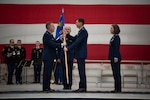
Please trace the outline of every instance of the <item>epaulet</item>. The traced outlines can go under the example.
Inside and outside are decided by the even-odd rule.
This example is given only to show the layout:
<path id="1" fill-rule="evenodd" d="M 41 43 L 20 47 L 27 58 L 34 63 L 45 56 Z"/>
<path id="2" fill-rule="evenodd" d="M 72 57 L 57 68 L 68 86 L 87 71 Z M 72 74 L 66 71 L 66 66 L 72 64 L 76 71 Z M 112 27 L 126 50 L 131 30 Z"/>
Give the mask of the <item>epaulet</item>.
<path id="1" fill-rule="evenodd" d="M 118 34 L 113 35 L 116 36 L 118 36 Z"/>
<path id="2" fill-rule="evenodd" d="M 45 34 L 50 34 L 50 32 L 48 31 L 46 31 Z"/>
<path id="3" fill-rule="evenodd" d="M 45 34 L 49 34 L 46 30 Z"/>
<path id="4" fill-rule="evenodd" d="M 85 30 L 84 26 L 81 30 Z"/>

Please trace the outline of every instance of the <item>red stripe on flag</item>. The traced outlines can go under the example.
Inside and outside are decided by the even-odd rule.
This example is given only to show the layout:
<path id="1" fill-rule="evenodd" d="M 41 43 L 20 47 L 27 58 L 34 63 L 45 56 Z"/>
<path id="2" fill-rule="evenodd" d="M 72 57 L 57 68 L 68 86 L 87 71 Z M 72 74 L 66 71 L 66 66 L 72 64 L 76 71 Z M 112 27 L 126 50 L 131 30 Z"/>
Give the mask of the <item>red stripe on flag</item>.
<path id="1" fill-rule="evenodd" d="M 111 24 L 115 23 L 120 24 L 150 24 L 150 5 L 71 5 L 47 4 L 48 5 L 40 4 L 17 4 L 19 5 L 11 4 L 0 4 L 0 14 L 1 12 L 0 20 L 0 24 L 27 24 L 44 23 L 48 21 L 52 21 L 56 23 L 57 23 L 61 13 L 61 9 L 64 8 L 65 10 L 65 22 L 68 23 L 75 23 L 75 19 L 79 17 L 81 17 L 85 18 L 87 24 Z"/>
<path id="2" fill-rule="evenodd" d="M 125 60 L 150 60 L 150 52 L 149 54 L 150 49 L 150 45 L 121 45 L 121 49 L 122 59 Z M 88 44 L 88 58 L 86 59 L 93 60 L 108 60 L 108 55 L 109 45 L 107 44 Z M 35 44 L 24 44 L 22 45 L 26 48 L 27 54 L 27 59 L 31 59 L 31 56 L 32 48 L 35 47 Z M 0 47 L 0 51 L 2 51 L 3 47 L 7 44 L 1 44 Z M 4 58 L 1 54 L 0 56 L 0 60 L 1 59 L 3 63 L 4 59 Z"/>
<path id="3" fill-rule="evenodd" d="M 121 45 L 120 49 L 123 61 L 124 60 L 150 60 L 150 52 L 149 54 L 150 49 L 150 45 Z M 108 59 L 109 45 L 107 44 L 88 44 L 88 59 L 97 60 L 106 60 Z"/>

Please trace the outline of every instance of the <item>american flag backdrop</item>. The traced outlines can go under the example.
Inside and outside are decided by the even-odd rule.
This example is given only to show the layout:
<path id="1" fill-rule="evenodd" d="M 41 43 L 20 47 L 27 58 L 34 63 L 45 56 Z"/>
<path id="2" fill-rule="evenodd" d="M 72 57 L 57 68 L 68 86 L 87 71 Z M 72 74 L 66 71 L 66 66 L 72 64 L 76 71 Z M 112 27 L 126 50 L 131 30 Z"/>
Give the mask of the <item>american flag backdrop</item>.
<path id="1" fill-rule="evenodd" d="M 103 60 L 108 59 L 108 55 L 109 41 L 112 36 L 109 31 L 112 24 L 119 24 L 121 31 L 120 35 L 121 39 L 121 48 L 122 58 L 125 60 L 150 60 L 150 0 L 0 0 L 0 50 L 2 51 L 3 47 L 8 44 L 10 39 L 14 39 L 16 43 L 17 39 L 21 39 L 23 44 L 26 48 L 27 52 L 27 59 L 31 59 L 31 53 L 33 46 L 34 48 L 35 41 L 39 40 L 42 44 L 42 37 L 45 31 L 45 24 L 48 20 L 55 23 L 55 30 L 61 13 L 61 9 L 64 8 L 65 12 L 64 14 L 65 18 L 65 25 L 71 26 L 72 30 L 71 34 L 73 35 L 77 34 L 78 30 L 75 25 L 76 18 L 85 18 L 85 26 L 89 34 L 88 43 L 88 59 L 95 59 L 95 60 L 99 59 Z M 0 59 L 4 59 L 0 54 Z"/>

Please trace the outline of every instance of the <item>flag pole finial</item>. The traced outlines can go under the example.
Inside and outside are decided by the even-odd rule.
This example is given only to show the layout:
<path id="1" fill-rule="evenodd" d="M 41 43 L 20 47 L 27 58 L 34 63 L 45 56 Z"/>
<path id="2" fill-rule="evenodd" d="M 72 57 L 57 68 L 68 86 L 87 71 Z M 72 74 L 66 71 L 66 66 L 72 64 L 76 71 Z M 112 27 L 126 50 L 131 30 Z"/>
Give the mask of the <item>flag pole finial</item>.
<path id="1" fill-rule="evenodd" d="M 62 8 L 62 13 L 64 13 L 64 8 Z"/>

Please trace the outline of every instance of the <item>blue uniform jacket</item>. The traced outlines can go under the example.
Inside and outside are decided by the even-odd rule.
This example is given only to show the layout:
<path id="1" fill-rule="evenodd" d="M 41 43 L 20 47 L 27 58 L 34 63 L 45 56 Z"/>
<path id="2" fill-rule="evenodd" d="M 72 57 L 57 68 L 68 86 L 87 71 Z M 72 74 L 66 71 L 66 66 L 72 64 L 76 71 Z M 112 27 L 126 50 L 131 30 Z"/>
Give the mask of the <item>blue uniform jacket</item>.
<path id="1" fill-rule="evenodd" d="M 118 60 L 121 60 L 120 45 L 120 39 L 119 35 L 115 34 L 111 39 L 110 41 L 109 52 L 109 60 L 113 60 L 114 58 L 118 58 Z"/>
<path id="2" fill-rule="evenodd" d="M 56 43 L 56 41 L 52 34 L 48 31 L 46 31 L 43 36 L 43 44 L 44 46 L 42 54 L 42 60 L 48 60 L 56 58 L 56 48 L 61 48 L 61 44 L 60 43 Z"/>
<path id="3" fill-rule="evenodd" d="M 68 49 L 69 51 L 74 49 L 75 47 L 75 58 L 77 59 L 81 58 L 86 59 L 87 57 L 87 46 L 88 32 L 87 31 L 83 26 L 78 33 L 79 34 L 74 37 L 75 39 L 75 41 L 71 44 L 73 45 L 68 46 Z"/>

